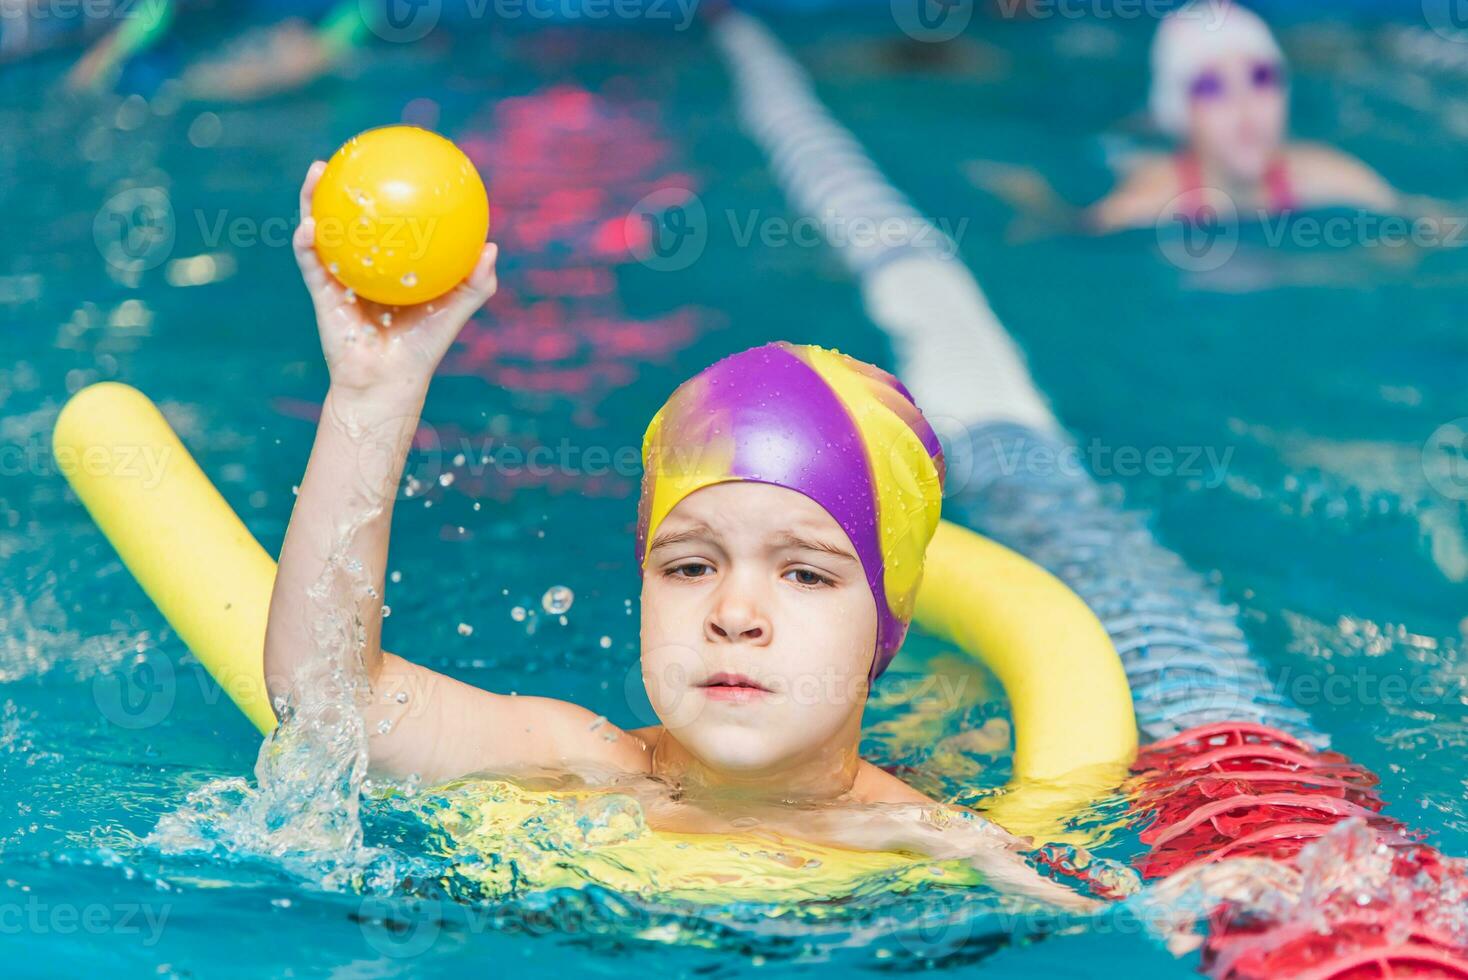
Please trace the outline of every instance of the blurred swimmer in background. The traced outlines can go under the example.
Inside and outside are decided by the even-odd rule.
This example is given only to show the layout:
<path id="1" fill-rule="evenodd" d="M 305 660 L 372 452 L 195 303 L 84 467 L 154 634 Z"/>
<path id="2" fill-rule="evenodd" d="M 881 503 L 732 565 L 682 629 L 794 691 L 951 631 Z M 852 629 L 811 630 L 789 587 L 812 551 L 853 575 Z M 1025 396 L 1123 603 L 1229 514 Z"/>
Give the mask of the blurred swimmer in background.
<path id="1" fill-rule="evenodd" d="M 1418 208 L 1363 162 L 1330 146 L 1288 141 L 1288 74 L 1284 55 L 1267 25 L 1254 12 L 1227 0 L 1194 0 L 1164 18 L 1154 37 L 1151 52 L 1150 116 L 1157 128 L 1180 144 L 1177 152 L 1145 159 L 1113 192 L 1086 212 L 1086 224 L 1098 231 L 1150 225 L 1170 217 L 1196 218 L 1205 207 L 1236 210 L 1243 217 L 1338 206 L 1360 207 L 1381 213 L 1410 213 Z"/>
<path id="2" fill-rule="evenodd" d="M 1441 203 L 1400 193 L 1365 163 L 1331 146 L 1289 140 L 1289 78 L 1285 56 L 1267 25 L 1255 13 L 1229 0 L 1193 0 L 1161 20 L 1151 47 L 1150 118 L 1157 129 L 1177 143 L 1176 151 L 1143 156 L 1110 194 L 1083 211 L 1065 203 L 1036 171 L 985 161 L 971 162 L 966 169 L 971 180 L 1050 228 L 1105 233 L 1175 220 L 1205 221 L 1262 219 L 1291 212 L 1334 207 L 1360 208 L 1383 214 L 1426 216 L 1441 213 Z"/>
<path id="3" fill-rule="evenodd" d="M 287 6 L 285 15 L 275 22 L 253 27 L 219 51 L 194 62 L 182 74 L 183 90 L 191 98 L 220 101 L 248 101 L 304 87 L 343 66 L 353 52 L 369 40 L 370 28 L 367 18 L 373 6 L 356 0 L 343 0 L 327 7 L 318 1 Z"/>
<path id="4" fill-rule="evenodd" d="M 338 0 L 334 3 L 311 0 L 289 5 L 262 0 L 248 5 L 244 13 L 255 21 L 221 48 L 194 59 L 177 50 L 159 70 L 145 74 L 179 76 L 186 97 L 214 101 L 249 101 L 301 88 L 339 68 L 353 51 L 369 39 L 373 5 L 355 0 Z M 170 37 L 180 13 L 198 13 L 211 5 L 184 0 L 151 0 L 131 5 L 119 4 L 111 28 L 91 45 L 66 74 L 65 87 L 72 92 L 102 92 L 112 90 L 131 63 L 180 45 Z"/>

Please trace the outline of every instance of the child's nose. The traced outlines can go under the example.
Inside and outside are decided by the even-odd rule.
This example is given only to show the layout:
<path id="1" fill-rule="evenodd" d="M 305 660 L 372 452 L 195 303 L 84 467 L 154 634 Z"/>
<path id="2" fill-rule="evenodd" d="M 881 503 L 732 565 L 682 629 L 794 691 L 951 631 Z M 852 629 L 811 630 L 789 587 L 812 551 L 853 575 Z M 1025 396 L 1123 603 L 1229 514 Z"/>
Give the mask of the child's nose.
<path id="1" fill-rule="evenodd" d="M 741 640 L 761 640 L 765 634 L 764 628 L 758 624 L 744 628 L 735 628 L 731 629 L 711 618 L 709 622 L 710 631 L 715 639 L 726 639 L 737 638 Z"/>
<path id="2" fill-rule="evenodd" d="M 755 604 L 743 597 L 726 597 L 719 602 L 706 620 L 706 638 L 714 642 L 724 642 L 767 643 L 770 635 L 770 625 Z"/>

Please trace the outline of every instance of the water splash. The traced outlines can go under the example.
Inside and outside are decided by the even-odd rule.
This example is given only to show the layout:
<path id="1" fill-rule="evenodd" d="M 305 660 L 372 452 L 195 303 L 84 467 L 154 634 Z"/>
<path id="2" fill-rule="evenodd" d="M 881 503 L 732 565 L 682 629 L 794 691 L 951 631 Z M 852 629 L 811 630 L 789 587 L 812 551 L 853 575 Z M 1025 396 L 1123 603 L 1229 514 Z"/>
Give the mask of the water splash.
<path id="1" fill-rule="evenodd" d="M 28 596 L 16 593 L 0 601 L 0 684 L 47 673 L 53 665 L 62 660 L 80 643 L 80 636 L 66 627 L 66 616 L 53 595 L 48 591 Z"/>
<path id="2" fill-rule="evenodd" d="M 1257 858 L 1242 858 L 1188 868 L 1134 898 L 1131 908 L 1174 953 L 1190 952 L 1204 942 L 1194 926 L 1226 903 L 1230 921 L 1252 923 L 1257 927 L 1229 938 L 1220 955 L 1220 962 L 1268 953 L 1284 940 L 1310 934 L 1328 936 L 1370 921 L 1388 944 L 1401 944 L 1424 926 L 1459 946 L 1468 948 L 1468 861 L 1441 858 L 1446 874 L 1402 873 L 1403 848 L 1385 843 L 1363 820 L 1347 820 L 1303 849 L 1292 864 Z"/>
<path id="3" fill-rule="evenodd" d="M 11 700 L 7 699 L 0 708 L 0 773 L 4 772 L 10 764 L 9 760 L 23 760 L 23 766 L 51 765 L 63 761 L 59 753 L 37 749 L 32 736 L 32 726 L 36 718 L 36 713 L 23 711 Z"/>
<path id="4" fill-rule="evenodd" d="M 371 694 L 362 655 L 366 642 L 366 626 L 358 619 L 356 598 L 374 592 L 361 562 L 347 557 L 358 529 L 377 514 L 369 512 L 344 534 L 318 580 L 307 592 L 313 620 L 313 653 L 299 664 L 291 698 L 278 699 L 274 709 L 281 723 L 264 741 L 256 761 L 254 786 L 240 777 L 215 780 L 191 793 L 182 809 L 163 817 L 145 842 L 166 854 L 207 853 L 213 856 L 268 859 L 298 877 L 314 880 L 326 890 L 391 891 L 406 873 L 406 859 L 391 849 L 364 845 L 361 804 L 368 768 L 368 738 L 363 711 Z"/>

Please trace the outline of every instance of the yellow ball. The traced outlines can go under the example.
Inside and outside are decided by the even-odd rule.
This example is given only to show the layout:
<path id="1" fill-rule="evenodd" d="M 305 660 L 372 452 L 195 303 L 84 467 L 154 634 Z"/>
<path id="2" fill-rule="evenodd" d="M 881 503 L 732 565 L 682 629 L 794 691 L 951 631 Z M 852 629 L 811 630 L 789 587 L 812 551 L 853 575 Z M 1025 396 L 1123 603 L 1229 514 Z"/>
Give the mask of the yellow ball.
<path id="1" fill-rule="evenodd" d="M 412 126 L 393 126 L 366 131 L 348 141 L 330 158 L 313 197 L 312 214 L 316 222 L 316 251 L 332 275 L 360 296 L 383 304 L 412 305 L 432 300 L 450 291 L 472 272 L 490 229 L 486 188 L 470 160 L 452 142 L 436 134 Z"/>

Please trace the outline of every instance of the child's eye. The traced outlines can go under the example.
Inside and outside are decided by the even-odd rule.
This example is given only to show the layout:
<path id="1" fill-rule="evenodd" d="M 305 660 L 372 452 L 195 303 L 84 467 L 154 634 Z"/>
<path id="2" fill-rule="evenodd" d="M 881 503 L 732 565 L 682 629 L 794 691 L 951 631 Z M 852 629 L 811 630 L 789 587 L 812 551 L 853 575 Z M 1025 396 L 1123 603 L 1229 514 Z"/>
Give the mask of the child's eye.
<path id="1" fill-rule="evenodd" d="M 833 580 L 810 569 L 796 568 L 788 571 L 785 577 L 795 576 L 794 580 L 798 585 L 809 586 L 832 585 Z"/>
<path id="2" fill-rule="evenodd" d="M 713 570 L 710 565 L 700 562 L 688 562 L 673 567 L 667 570 L 666 574 L 671 577 L 695 578 L 704 577 Z"/>

